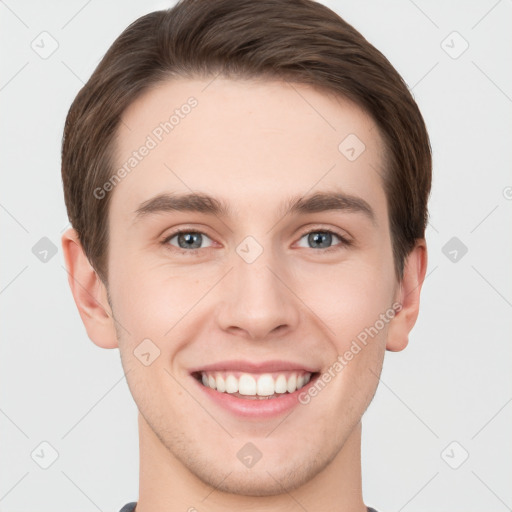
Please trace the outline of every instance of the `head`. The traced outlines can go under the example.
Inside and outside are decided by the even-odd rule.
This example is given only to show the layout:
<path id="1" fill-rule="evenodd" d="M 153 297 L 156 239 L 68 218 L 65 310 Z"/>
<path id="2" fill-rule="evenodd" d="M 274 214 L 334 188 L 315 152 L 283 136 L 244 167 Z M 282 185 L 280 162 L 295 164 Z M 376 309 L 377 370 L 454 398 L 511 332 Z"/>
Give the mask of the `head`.
<path id="1" fill-rule="evenodd" d="M 401 77 L 384 56 L 332 10 L 309 0 L 184 0 L 170 10 L 150 13 L 131 24 L 115 41 L 69 109 L 63 138 L 62 169 L 66 206 L 73 227 L 62 238 L 73 294 L 89 336 L 101 348 L 119 347 L 125 374 L 147 434 L 154 437 L 171 459 L 205 483 L 218 486 L 219 476 L 230 473 L 219 489 L 234 493 L 269 495 L 310 482 L 340 455 L 375 393 L 385 351 L 403 350 L 418 314 L 419 295 L 426 268 L 425 230 L 431 179 L 430 143 L 421 113 Z M 216 378 L 239 377 L 241 373 L 272 376 L 306 384 L 298 403 L 282 414 L 233 411 L 210 396 L 217 393 L 201 383 L 218 387 Z M 261 460 L 251 468 L 236 454 L 246 445 L 261 452 Z"/>

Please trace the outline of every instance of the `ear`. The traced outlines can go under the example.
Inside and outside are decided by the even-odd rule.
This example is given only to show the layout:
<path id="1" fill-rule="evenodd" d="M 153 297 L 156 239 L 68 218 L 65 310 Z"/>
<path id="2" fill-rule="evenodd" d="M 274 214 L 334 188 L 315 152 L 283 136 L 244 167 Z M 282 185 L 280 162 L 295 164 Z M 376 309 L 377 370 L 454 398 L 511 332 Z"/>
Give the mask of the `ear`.
<path id="1" fill-rule="evenodd" d="M 74 300 L 89 338 L 98 346 L 104 348 L 116 348 L 118 345 L 114 321 L 111 309 L 108 303 L 107 290 L 105 286 L 90 263 L 84 252 L 77 233 L 74 229 L 70 228 L 61 236 L 61 241 L 68 274 L 68 280 Z"/>
<path id="2" fill-rule="evenodd" d="M 388 337 L 386 349 L 390 351 L 401 351 L 407 346 L 409 334 L 418 318 L 420 299 L 420 294 L 423 282 L 425 278 L 427 263 L 427 251 L 425 239 L 419 239 L 414 247 L 407 257 L 405 263 L 403 277 L 400 283 L 400 287 L 397 293 L 396 300 L 402 307 L 397 308 L 395 316 L 389 324 Z"/>

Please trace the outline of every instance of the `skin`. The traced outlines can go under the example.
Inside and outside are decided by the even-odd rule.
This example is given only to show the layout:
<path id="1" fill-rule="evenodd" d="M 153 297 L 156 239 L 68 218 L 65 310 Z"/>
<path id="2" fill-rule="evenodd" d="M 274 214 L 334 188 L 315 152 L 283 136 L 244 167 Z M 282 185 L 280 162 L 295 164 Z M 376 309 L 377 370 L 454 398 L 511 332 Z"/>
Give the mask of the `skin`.
<path id="1" fill-rule="evenodd" d="M 360 462 L 361 418 L 374 395 L 386 350 L 403 350 L 418 314 L 420 292 L 427 264 L 425 240 L 419 240 L 406 261 L 403 279 L 399 282 L 394 271 L 386 198 L 382 183 L 384 146 L 375 123 L 357 105 L 308 86 L 279 82 L 218 79 L 182 79 L 162 83 L 136 100 L 126 111 L 118 133 L 116 156 L 119 166 L 172 111 L 193 95 L 199 103 L 112 192 L 109 221 L 108 292 L 85 256 L 73 228 L 62 236 L 71 290 L 90 339 L 101 348 L 119 348 L 129 388 L 139 409 L 140 485 L 137 512 L 158 510 L 183 511 L 195 506 L 200 511 L 250 510 L 255 511 L 363 511 Z M 309 404 L 296 407 L 287 417 L 245 421 L 213 403 L 193 381 L 188 369 L 228 359 L 289 360 L 327 371 L 339 354 L 343 355 L 360 332 L 371 325 L 397 301 L 403 307 Z M 197 212 L 164 212 L 136 219 L 135 211 L 145 201 L 159 193 L 200 191 L 226 201 L 234 215 L 223 217 Z M 362 198 L 374 211 L 374 221 L 362 212 L 333 210 L 303 214 L 287 214 L 282 205 L 289 197 L 334 190 Z M 206 235 L 196 255 L 179 250 L 177 238 L 162 243 L 178 227 Z M 337 149 L 341 141 L 352 132 L 367 146 L 355 161 L 350 161 Z M 248 234 L 255 238 L 264 252 L 250 265 L 235 250 Z M 160 349 L 160 355 L 147 367 L 132 352 L 147 337 Z M 330 251 L 309 245 L 307 233 L 338 233 L 352 242 L 348 245 L 333 236 Z M 263 454 L 252 468 L 245 467 L 235 455 L 249 441 Z"/>

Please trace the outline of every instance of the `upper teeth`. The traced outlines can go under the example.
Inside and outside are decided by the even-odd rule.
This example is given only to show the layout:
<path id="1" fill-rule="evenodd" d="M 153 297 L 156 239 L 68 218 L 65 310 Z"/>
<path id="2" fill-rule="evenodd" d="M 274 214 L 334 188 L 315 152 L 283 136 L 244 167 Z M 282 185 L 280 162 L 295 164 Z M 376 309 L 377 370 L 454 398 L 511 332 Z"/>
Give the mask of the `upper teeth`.
<path id="1" fill-rule="evenodd" d="M 201 372 L 202 383 L 207 387 L 231 394 L 238 393 L 242 395 L 247 395 L 270 396 L 276 393 L 291 393 L 301 388 L 309 382 L 311 377 L 311 373 L 300 371 L 289 372 L 276 374 L 263 374 L 256 376 L 248 373 L 212 372 Z"/>

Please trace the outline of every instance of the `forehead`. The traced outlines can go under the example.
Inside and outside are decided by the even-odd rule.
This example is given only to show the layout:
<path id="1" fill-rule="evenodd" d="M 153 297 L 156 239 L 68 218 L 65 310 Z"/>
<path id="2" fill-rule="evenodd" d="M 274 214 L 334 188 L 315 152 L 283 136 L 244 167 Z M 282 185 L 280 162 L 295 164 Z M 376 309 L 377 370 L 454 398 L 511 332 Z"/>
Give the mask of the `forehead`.
<path id="1" fill-rule="evenodd" d="M 128 221 L 141 202 L 159 193 L 201 191 L 233 203 L 238 213 L 250 205 L 268 208 L 272 201 L 278 202 L 282 197 L 332 188 L 363 197 L 378 208 L 385 209 L 382 182 L 384 146 L 376 125 L 366 113 L 352 102 L 305 85 L 279 81 L 231 80 L 217 77 L 203 80 L 175 79 L 161 83 L 132 103 L 124 113 L 117 135 L 115 154 L 116 170 L 126 169 L 114 190 L 111 209 L 117 209 Z"/>

